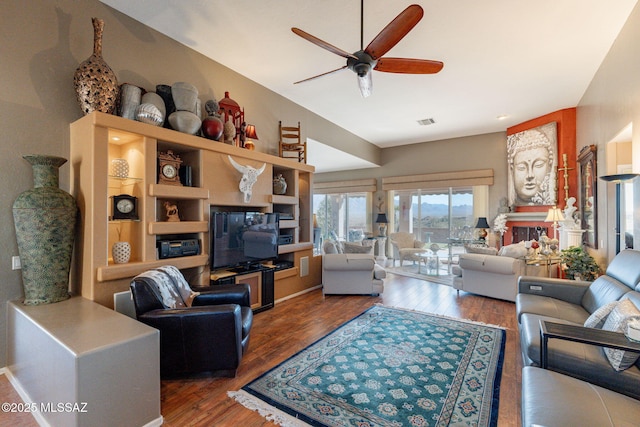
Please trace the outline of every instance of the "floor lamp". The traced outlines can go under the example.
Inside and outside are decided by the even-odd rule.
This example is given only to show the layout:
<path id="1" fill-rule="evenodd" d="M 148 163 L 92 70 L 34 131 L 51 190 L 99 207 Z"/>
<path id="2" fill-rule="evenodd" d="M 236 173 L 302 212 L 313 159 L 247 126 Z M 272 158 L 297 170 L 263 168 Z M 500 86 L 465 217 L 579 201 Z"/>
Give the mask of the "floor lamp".
<path id="1" fill-rule="evenodd" d="M 620 191 L 621 193 L 621 183 L 625 181 L 631 180 L 635 178 L 640 175 L 640 174 L 631 173 L 627 174 L 618 174 L 602 176 L 599 178 L 608 182 L 612 182 L 616 184 L 616 225 L 615 229 L 616 235 L 616 250 L 615 254 L 619 254 L 620 250 L 621 220 Z"/>

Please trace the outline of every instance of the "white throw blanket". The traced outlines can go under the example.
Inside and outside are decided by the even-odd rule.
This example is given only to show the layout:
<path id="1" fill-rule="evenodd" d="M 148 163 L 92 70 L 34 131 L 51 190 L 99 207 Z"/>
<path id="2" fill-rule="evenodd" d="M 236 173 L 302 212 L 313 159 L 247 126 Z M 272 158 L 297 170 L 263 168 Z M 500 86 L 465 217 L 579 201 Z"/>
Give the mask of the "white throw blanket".
<path id="1" fill-rule="evenodd" d="M 182 308 L 191 306 L 194 298 L 201 293 L 192 290 L 182 274 L 175 266 L 170 265 L 166 265 L 153 270 L 146 271 L 137 276 L 137 278 L 144 278 L 146 282 L 155 286 L 162 300 L 163 305 L 168 308 Z"/>

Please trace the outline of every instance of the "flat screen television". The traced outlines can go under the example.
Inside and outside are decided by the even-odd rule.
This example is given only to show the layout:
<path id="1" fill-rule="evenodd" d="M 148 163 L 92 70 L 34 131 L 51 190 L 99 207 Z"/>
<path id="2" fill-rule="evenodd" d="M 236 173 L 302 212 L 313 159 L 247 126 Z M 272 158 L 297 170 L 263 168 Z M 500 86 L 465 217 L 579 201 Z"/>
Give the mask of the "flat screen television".
<path id="1" fill-rule="evenodd" d="M 244 212 L 212 212 L 210 216 L 210 264 L 212 270 L 234 267 L 247 267 L 258 262 L 278 258 L 279 218 L 278 213 Z"/>

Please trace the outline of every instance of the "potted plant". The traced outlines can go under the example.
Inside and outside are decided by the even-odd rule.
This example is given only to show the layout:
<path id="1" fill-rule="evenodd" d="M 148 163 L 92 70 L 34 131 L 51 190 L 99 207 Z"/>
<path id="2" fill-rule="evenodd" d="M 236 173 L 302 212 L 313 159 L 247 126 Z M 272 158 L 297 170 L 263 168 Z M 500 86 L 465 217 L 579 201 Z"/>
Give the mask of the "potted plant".
<path id="1" fill-rule="evenodd" d="M 574 246 L 567 249 L 561 250 L 561 261 L 563 265 L 563 268 L 568 279 L 577 280 L 593 281 L 600 275 L 601 271 L 594 258 L 581 247 Z"/>

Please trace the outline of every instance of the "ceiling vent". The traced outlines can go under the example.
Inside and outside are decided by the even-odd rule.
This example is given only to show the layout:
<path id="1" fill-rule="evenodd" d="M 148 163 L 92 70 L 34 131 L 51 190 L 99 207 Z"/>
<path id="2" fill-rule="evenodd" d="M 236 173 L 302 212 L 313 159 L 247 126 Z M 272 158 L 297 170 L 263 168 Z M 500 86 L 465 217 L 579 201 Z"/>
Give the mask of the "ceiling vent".
<path id="1" fill-rule="evenodd" d="M 420 120 L 417 121 L 419 125 L 424 126 L 430 125 L 435 123 L 435 120 L 432 118 L 429 118 Z"/>

